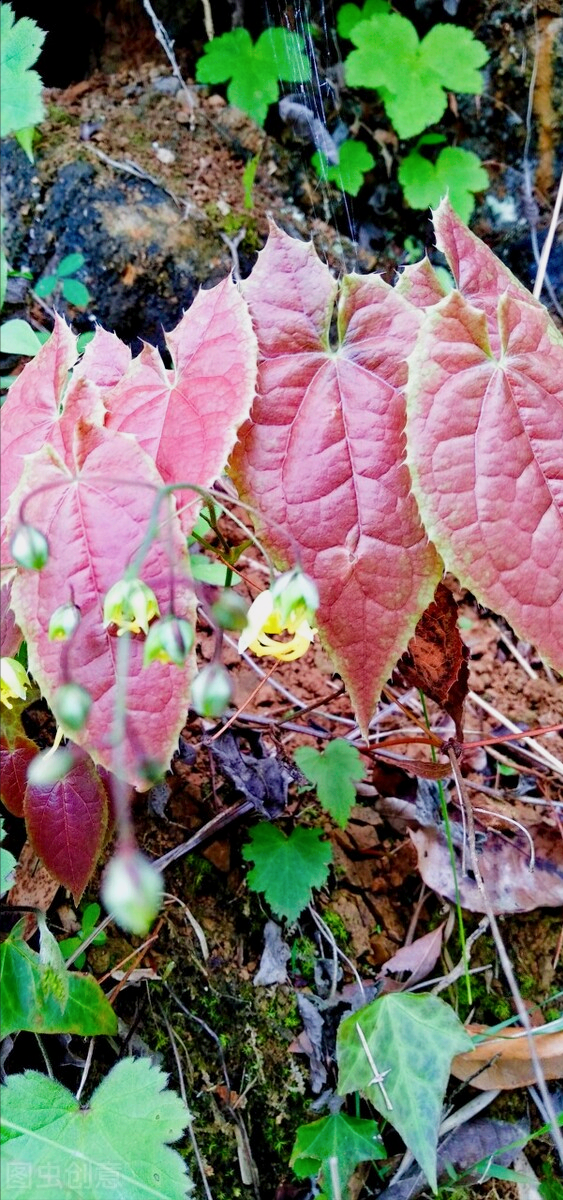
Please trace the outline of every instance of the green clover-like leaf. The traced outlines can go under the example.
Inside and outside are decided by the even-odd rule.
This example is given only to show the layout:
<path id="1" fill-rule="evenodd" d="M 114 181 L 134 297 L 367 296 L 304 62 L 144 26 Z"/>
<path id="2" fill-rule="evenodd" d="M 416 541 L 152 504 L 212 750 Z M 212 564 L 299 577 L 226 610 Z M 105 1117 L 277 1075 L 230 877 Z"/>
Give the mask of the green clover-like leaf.
<path id="1" fill-rule="evenodd" d="M 353 196 L 357 195 L 364 182 L 364 177 L 367 171 L 371 170 L 375 164 L 375 159 L 362 141 L 347 140 L 339 146 L 339 160 L 338 164 L 329 165 L 326 156 L 319 151 L 312 156 L 312 163 L 321 179 L 333 182 L 342 190 Z"/>
<path id="2" fill-rule="evenodd" d="M 297 765 L 310 782 L 316 785 L 319 802 L 342 828 L 346 827 L 356 796 L 354 781 L 363 779 L 365 774 L 364 764 L 356 747 L 343 739 L 334 739 L 320 752 L 311 747 L 299 747 L 295 752 L 294 758 Z"/>
<path id="3" fill-rule="evenodd" d="M 250 843 L 242 850 L 244 861 L 253 861 L 255 865 L 246 878 L 251 890 L 263 893 L 274 913 L 279 917 L 284 917 L 291 922 L 295 921 L 311 899 L 313 888 L 320 888 L 326 881 L 332 856 L 330 844 L 321 840 L 321 834 L 316 830 L 297 827 L 288 838 L 277 827 L 266 822 L 258 825 L 250 832 Z"/>
<path id="4" fill-rule="evenodd" d="M 29 69 L 36 60 L 46 35 L 31 18 L 24 17 L 16 21 L 10 4 L 1 4 L 0 9 L 0 137 L 34 126 L 44 118 L 44 108 L 41 95 L 42 83 L 36 71 Z"/>
<path id="5" fill-rule="evenodd" d="M 270 105 L 278 100 L 279 93 L 278 81 L 309 82 L 311 77 L 311 67 L 305 51 L 303 39 L 294 32 L 280 28 L 266 29 L 254 45 L 248 32 L 242 27 L 213 39 L 204 46 L 204 55 L 197 61 L 196 78 L 201 83 L 223 83 L 229 81 L 227 95 L 229 102 L 245 111 L 261 126 L 264 122 Z"/>
<path id="6" fill-rule="evenodd" d="M 412 208 L 423 209 L 428 207 L 437 208 L 442 197 L 449 192 L 450 202 L 463 221 L 468 222 L 472 214 L 474 206 L 474 193 L 486 190 L 489 181 L 487 173 L 476 154 L 459 147 L 445 147 L 433 164 L 415 149 L 404 159 L 399 168 L 398 176 L 407 201 Z"/>

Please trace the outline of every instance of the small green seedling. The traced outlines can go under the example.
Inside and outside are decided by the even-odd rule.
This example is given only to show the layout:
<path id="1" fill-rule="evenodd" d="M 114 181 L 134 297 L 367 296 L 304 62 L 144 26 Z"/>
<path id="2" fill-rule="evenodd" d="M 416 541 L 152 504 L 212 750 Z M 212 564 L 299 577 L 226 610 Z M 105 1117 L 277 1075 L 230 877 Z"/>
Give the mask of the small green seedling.
<path id="1" fill-rule="evenodd" d="M 215 84 L 228 82 L 227 95 L 229 102 L 250 115 L 259 125 L 263 126 L 269 107 L 279 99 L 279 81 L 294 83 L 311 82 L 311 66 L 305 51 L 304 39 L 297 34 L 284 28 L 270 28 L 265 30 L 254 45 L 247 29 L 238 28 L 213 39 L 204 46 L 204 53 L 195 66 L 197 82 Z"/>
<path id="2" fill-rule="evenodd" d="M 41 298 L 45 298 L 60 290 L 65 300 L 76 307 L 86 307 L 90 301 L 91 297 L 87 287 L 73 276 L 85 265 L 85 257 L 79 253 L 72 253 L 63 258 L 53 273 L 43 277 L 37 284 L 34 289 L 36 295 Z"/>
<path id="3" fill-rule="evenodd" d="M 59 947 L 65 960 L 69 958 L 82 944 L 90 935 L 99 920 L 101 912 L 100 906 L 96 903 L 90 903 L 83 910 L 81 927 L 76 935 L 59 941 Z M 97 946 L 105 944 L 107 940 L 106 932 L 102 930 L 96 935 L 91 944 Z M 74 965 L 77 970 L 81 970 L 86 960 L 86 954 L 81 952 L 75 960 Z"/>
<path id="4" fill-rule="evenodd" d="M 429 134 L 420 138 L 414 148 L 400 164 L 398 177 L 408 204 L 415 209 L 437 208 L 442 196 L 448 192 L 451 205 L 467 224 L 472 214 L 475 202 L 473 194 L 488 189 L 489 178 L 477 155 L 460 147 L 446 147 L 440 151 L 435 162 L 431 162 L 421 151 L 422 147 L 444 143 L 446 138 L 438 134 Z"/>
<path id="5" fill-rule="evenodd" d="M 320 150 L 313 155 L 311 162 L 321 180 L 332 182 L 341 190 L 353 196 L 357 195 L 363 185 L 365 176 L 375 165 L 375 159 L 362 141 L 347 140 L 339 146 L 339 163 L 333 165 L 329 164 L 327 158 Z"/>

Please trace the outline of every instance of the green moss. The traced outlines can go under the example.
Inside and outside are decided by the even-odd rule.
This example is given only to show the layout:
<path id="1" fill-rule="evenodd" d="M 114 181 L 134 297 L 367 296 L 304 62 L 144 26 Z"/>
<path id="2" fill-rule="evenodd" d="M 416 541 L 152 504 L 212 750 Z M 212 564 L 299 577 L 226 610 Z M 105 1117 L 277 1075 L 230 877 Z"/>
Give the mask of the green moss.
<path id="1" fill-rule="evenodd" d="M 323 919 L 333 935 L 339 947 L 345 949 L 350 945 L 350 935 L 341 917 L 329 908 L 323 909 Z"/>
<path id="2" fill-rule="evenodd" d="M 47 113 L 47 117 L 51 122 L 60 126 L 72 126 L 77 127 L 80 123 L 80 118 L 67 112 L 65 109 L 55 104 L 48 105 Z"/>

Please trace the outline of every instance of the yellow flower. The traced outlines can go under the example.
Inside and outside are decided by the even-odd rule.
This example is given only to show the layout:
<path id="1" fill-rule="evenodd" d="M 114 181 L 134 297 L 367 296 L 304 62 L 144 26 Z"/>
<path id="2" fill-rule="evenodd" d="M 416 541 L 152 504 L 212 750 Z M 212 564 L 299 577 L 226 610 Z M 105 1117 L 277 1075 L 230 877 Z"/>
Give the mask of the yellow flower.
<path id="1" fill-rule="evenodd" d="M 258 656 L 271 656 L 283 662 L 292 661 L 304 655 L 313 641 L 316 632 L 305 619 L 298 620 L 290 615 L 284 621 L 276 607 L 272 593 L 268 590 L 259 594 L 250 607 L 247 618 L 247 625 L 238 642 L 239 654 L 248 649 Z M 293 635 L 290 640 L 283 642 L 277 641 L 269 635 L 279 635 L 286 632 Z"/>
<path id="2" fill-rule="evenodd" d="M 122 579 L 111 587 L 105 597 L 103 614 L 104 618 L 104 628 L 113 623 L 118 626 L 118 637 L 126 632 L 148 634 L 149 622 L 160 613 L 158 602 L 154 593 L 142 580 L 135 578 L 130 580 Z"/>
<path id="3" fill-rule="evenodd" d="M 13 708 L 10 699 L 18 699 L 25 700 L 27 688 L 32 687 L 29 678 L 23 666 L 15 659 L 11 657 L 0 657 L 0 701 L 9 709 Z"/>

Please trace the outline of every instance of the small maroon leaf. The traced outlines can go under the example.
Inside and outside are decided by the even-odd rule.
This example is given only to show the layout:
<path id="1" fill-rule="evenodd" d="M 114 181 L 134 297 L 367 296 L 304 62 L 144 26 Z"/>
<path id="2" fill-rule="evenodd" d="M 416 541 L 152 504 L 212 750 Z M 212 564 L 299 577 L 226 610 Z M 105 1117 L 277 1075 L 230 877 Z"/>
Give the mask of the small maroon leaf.
<path id="1" fill-rule="evenodd" d="M 23 477 L 13 498 L 9 520 L 16 520 L 20 500 L 36 487 L 46 489 L 32 496 L 26 506 L 26 515 L 47 537 L 50 551 L 47 565 L 40 571 L 19 570 L 12 584 L 12 604 L 28 645 L 30 670 L 52 708 L 56 690 L 70 678 L 87 690 L 94 701 L 85 725 L 79 733 L 66 731 L 100 763 L 142 790 L 149 786 L 143 766 L 144 758 L 166 770 L 187 712 L 192 662 L 181 668 L 158 660 L 143 668 L 143 635 L 120 639 L 103 627 L 104 595 L 125 573 L 147 533 L 156 491 L 163 483 L 153 463 L 131 436 L 77 422 L 72 473 L 49 446 L 26 458 Z M 171 575 L 175 583 L 175 613 L 194 621 L 194 599 L 187 575 L 185 541 L 177 515 L 163 508 L 158 536 L 152 541 L 140 570 L 141 579 L 154 591 L 163 615 L 171 608 Z M 57 606 L 72 598 L 82 616 L 69 644 L 49 640 L 49 618 Z M 125 706 L 125 733 L 112 745 L 116 706 Z"/>
<path id="2" fill-rule="evenodd" d="M 11 607 L 11 583 L 2 584 L 0 595 L 0 652 L 2 657 L 14 657 L 23 639 Z"/>
<path id="3" fill-rule="evenodd" d="M 243 429 L 233 456 L 233 475 L 241 493 L 259 509 L 261 537 L 284 566 L 299 561 L 318 586 L 321 601 L 316 617 L 319 630 L 348 689 L 361 726 L 365 732 L 382 687 L 407 642 L 441 575 L 441 564 L 420 523 L 404 458 L 406 357 L 412 350 L 421 314 L 377 276 L 347 276 L 339 287 L 311 245 L 290 238 L 275 226 L 253 272 L 243 286 L 258 338 L 260 357 L 258 391 L 250 422 Z M 338 347 L 331 347 L 329 333 L 338 291 Z"/>
<path id="4" fill-rule="evenodd" d="M 172 370 L 166 370 L 158 350 L 146 345 L 117 384 L 105 393 L 104 399 L 108 409 L 107 427 L 134 434 L 143 448 L 155 461 L 165 483 L 184 481 L 208 488 L 225 467 L 238 428 L 248 416 L 254 393 L 256 373 L 256 342 L 247 308 L 236 285 L 229 278 L 210 290 L 200 291 L 176 328 L 165 337 L 174 365 Z M 201 497 L 187 490 L 178 494 L 184 529 L 191 528 Z"/>
<path id="5" fill-rule="evenodd" d="M 75 748 L 76 761 L 66 776 L 57 782 L 48 786 L 28 785 L 25 795 L 24 812 L 28 834 L 34 850 L 54 877 L 72 892 L 75 902 L 79 900 L 98 860 L 107 826 L 107 793 L 89 755 Z"/>
<path id="6" fill-rule="evenodd" d="M 33 453 L 47 443 L 51 444 L 65 461 L 71 452 L 72 434 L 75 422 L 82 412 L 92 422 L 103 423 L 104 411 L 100 394 L 95 386 L 86 379 L 68 381 L 69 372 L 77 361 L 76 337 L 62 319 L 56 315 L 53 333 L 34 358 L 28 363 L 11 388 L 1 411 L 2 447 L 2 462 L 0 508 L 2 547 L 2 563 L 11 563 L 11 558 L 5 535 L 5 524 L 9 501 L 21 477 L 24 456 Z"/>
<path id="7" fill-rule="evenodd" d="M 33 742 L 25 737 L 17 736 L 11 745 L 4 736 L 0 742 L 0 795 L 3 803 L 8 810 L 17 817 L 22 817 L 25 792 L 27 785 L 27 769 L 29 764 L 38 752 L 37 747 Z"/>
<path id="8" fill-rule="evenodd" d="M 485 605 L 505 617 L 521 637 L 533 642 L 542 656 L 556 667 L 563 664 L 563 340 L 545 310 L 511 288 L 497 301 L 498 355 L 491 352 L 485 314 L 473 308 L 457 290 L 425 314 L 415 350 L 409 361 L 408 406 L 408 458 L 414 490 L 427 531 L 451 572 Z"/>

